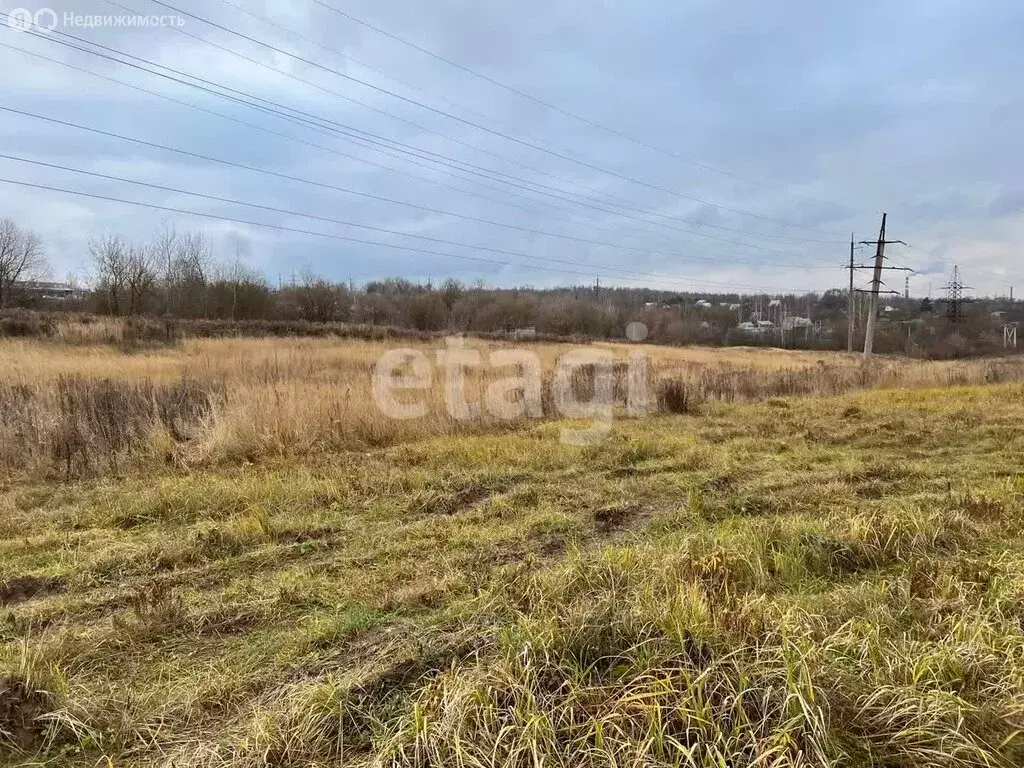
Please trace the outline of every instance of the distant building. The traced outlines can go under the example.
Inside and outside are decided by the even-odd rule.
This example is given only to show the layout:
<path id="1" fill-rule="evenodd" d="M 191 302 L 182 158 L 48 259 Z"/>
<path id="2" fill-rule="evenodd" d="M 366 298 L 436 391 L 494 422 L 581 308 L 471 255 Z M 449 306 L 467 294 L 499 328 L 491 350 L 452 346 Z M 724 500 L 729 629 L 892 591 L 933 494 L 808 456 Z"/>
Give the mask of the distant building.
<path id="1" fill-rule="evenodd" d="M 737 330 L 746 335 L 755 336 L 759 336 L 773 331 L 775 327 L 771 321 L 759 320 L 754 320 L 741 323 L 737 326 Z"/>
<path id="2" fill-rule="evenodd" d="M 781 328 L 785 331 L 790 331 L 796 329 L 800 329 L 813 327 L 813 323 L 809 318 L 796 316 L 788 316 L 783 319 Z"/>
<path id="3" fill-rule="evenodd" d="M 40 299 L 64 301 L 83 297 L 84 292 L 69 283 L 41 281 L 25 281 L 16 284 L 18 291 L 31 297 Z"/>

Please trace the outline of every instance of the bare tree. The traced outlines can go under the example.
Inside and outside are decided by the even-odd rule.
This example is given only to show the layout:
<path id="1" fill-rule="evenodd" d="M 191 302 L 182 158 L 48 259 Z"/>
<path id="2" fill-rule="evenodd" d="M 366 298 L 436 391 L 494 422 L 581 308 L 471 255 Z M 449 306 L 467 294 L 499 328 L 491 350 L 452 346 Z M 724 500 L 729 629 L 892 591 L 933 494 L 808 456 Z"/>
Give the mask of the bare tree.
<path id="1" fill-rule="evenodd" d="M 27 281 L 40 279 L 46 275 L 48 267 L 40 238 L 33 232 L 21 229 L 10 219 L 0 219 L 0 308 L 6 306 L 11 300 L 19 284 Z"/>
<path id="2" fill-rule="evenodd" d="M 159 271 L 163 297 L 163 310 L 165 314 L 178 314 L 180 310 L 180 292 L 176 274 L 175 259 L 178 247 L 178 236 L 174 227 L 165 221 L 160 231 L 154 239 L 150 247 L 154 266 Z"/>
<path id="3" fill-rule="evenodd" d="M 230 316 L 233 321 L 236 316 L 238 301 L 238 289 L 247 282 L 250 277 L 248 268 L 244 264 L 244 259 L 248 256 L 249 250 L 247 242 L 240 233 L 234 232 L 231 238 L 233 242 L 234 260 L 225 272 L 228 283 L 231 287 L 232 297 L 231 312 Z"/>
<path id="4" fill-rule="evenodd" d="M 159 276 L 153 287 L 162 293 L 162 311 L 168 314 L 183 317 L 205 315 L 207 285 L 212 261 L 212 252 L 208 240 L 200 233 L 180 233 L 166 223 L 150 245 L 150 266 Z"/>
<path id="5" fill-rule="evenodd" d="M 252 319 L 268 316 L 273 310 L 273 297 L 262 274 L 237 258 L 229 263 L 217 265 L 210 287 L 211 312 L 216 316 L 231 319 Z"/>
<path id="6" fill-rule="evenodd" d="M 108 308 L 111 314 L 118 315 L 127 309 L 128 279 L 128 247 L 119 235 L 107 235 L 103 237 L 90 240 L 89 251 L 94 263 L 98 290 L 106 295 Z"/>
<path id="7" fill-rule="evenodd" d="M 466 291 L 465 286 L 459 281 L 453 278 L 448 278 L 442 284 L 440 289 L 446 310 L 451 311 L 453 307 L 464 295 Z"/>
<path id="8" fill-rule="evenodd" d="M 175 262 L 175 275 L 181 297 L 179 312 L 185 315 L 196 316 L 206 316 L 208 308 L 208 284 L 212 274 L 214 257 L 211 243 L 201 232 L 183 233 L 179 238 Z"/>
<path id="9" fill-rule="evenodd" d="M 147 297 L 151 295 L 158 278 L 155 253 L 152 248 L 142 245 L 133 245 L 127 250 L 126 273 L 126 285 L 128 293 L 128 314 L 133 315 L 141 314 L 144 310 Z"/>
<path id="10" fill-rule="evenodd" d="M 342 284 L 332 283 L 307 269 L 303 271 L 301 284 L 294 291 L 301 319 L 313 322 L 327 322 L 342 319 L 348 315 L 351 303 L 348 289 Z"/>

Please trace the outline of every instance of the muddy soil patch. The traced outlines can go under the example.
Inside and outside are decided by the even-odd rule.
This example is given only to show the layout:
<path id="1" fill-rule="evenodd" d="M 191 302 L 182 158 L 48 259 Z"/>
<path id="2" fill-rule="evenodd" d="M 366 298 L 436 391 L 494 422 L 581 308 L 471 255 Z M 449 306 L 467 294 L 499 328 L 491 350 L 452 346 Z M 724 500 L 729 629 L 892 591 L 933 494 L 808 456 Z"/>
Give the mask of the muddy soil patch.
<path id="1" fill-rule="evenodd" d="M 48 694 L 32 689 L 22 678 L 12 677 L 0 677 L 0 755 L 5 747 L 12 748 L 27 753 L 35 752 L 42 746 L 45 736 L 45 726 L 41 718 L 51 710 Z"/>
<path id="2" fill-rule="evenodd" d="M 16 577 L 0 584 L 0 604 L 14 604 L 59 593 L 65 591 L 66 585 L 62 580 L 50 577 L 38 577 L 26 576 L 24 577 Z"/>
<path id="3" fill-rule="evenodd" d="M 602 535 L 609 535 L 635 526 L 644 511 L 640 505 L 632 503 L 605 507 L 593 511 L 593 519 L 597 532 Z"/>

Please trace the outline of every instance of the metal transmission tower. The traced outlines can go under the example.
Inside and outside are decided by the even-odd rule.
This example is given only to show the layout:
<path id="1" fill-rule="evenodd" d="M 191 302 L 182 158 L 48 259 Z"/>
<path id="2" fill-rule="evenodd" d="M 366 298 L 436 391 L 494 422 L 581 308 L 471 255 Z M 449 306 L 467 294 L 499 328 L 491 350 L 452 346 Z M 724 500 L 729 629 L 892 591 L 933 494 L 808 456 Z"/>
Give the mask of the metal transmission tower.
<path id="1" fill-rule="evenodd" d="M 947 311 L 950 322 L 957 324 L 961 322 L 963 318 L 963 303 L 968 300 L 963 298 L 963 291 L 972 289 L 962 284 L 958 265 L 955 265 L 953 273 L 949 283 L 945 286 L 947 293 Z"/>

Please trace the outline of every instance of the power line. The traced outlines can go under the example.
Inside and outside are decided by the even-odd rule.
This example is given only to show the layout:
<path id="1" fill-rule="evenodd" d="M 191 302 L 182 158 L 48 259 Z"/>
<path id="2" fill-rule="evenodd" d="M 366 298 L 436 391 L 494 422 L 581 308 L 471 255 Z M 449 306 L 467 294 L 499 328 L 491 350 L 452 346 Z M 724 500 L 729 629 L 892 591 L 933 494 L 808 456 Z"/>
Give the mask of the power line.
<path id="1" fill-rule="evenodd" d="M 408 171 L 377 163 L 358 156 L 347 153 L 286 134 L 281 133 L 253 123 L 163 94 L 65 62 L 15 46 L 0 42 L 0 46 L 86 74 L 106 80 L 134 90 L 228 120 L 241 125 L 281 138 L 298 143 L 375 167 L 401 174 L 448 189 L 492 202 L 501 205 L 532 213 L 539 213 L 536 209 L 528 208 L 518 204 L 494 198 L 447 184 L 438 180 L 412 173 Z M 262 109 L 283 118 L 289 117 L 283 113 L 278 115 L 277 113 L 204 87 L 135 65 L 130 62 L 123 62 L 118 59 L 62 41 L 54 41 L 66 46 L 147 72 L 182 84 L 191 86 L 209 93 L 242 103 L 253 108 Z M 561 210 L 565 209 L 515 193 L 493 187 L 474 180 L 454 177 L 483 187 L 518 197 L 531 202 L 539 203 Z M 427 166 L 407 158 L 402 158 L 391 152 L 373 147 L 367 147 L 379 153 L 433 170 L 438 170 L 432 166 Z M 21 113 L 26 115 L 88 130 L 93 130 L 71 123 L 28 113 Z M 308 121 L 303 121 L 298 124 L 320 130 L 329 135 L 333 135 L 313 124 Z M 759 250 L 771 250 L 750 244 L 738 242 L 734 244 Z M 597 228 L 605 231 L 611 231 L 599 224 L 588 222 L 588 226 Z M 702 235 L 713 239 L 717 239 L 710 236 Z M 656 223 L 643 221 L 643 223 Z"/>
<path id="2" fill-rule="evenodd" d="M 185 101 L 66 62 L 15 46 L 0 42 L 0 46 L 123 86 L 128 88 L 227 120 L 252 129 L 371 166 L 387 170 L 501 205 L 536 214 L 542 211 L 484 195 L 405 170 L 382 164 L 348 153 L 287 134 Z M 71 48 L 172 80 L 226 98 L 231 97 L 127 62 L 62 41 L 54 41 Z M 554 206 L 517 193 L 497 188 L 472 179 L 464 179 L 451 173 L 446 173 L 454 178 L 479 186 L 543 205 Z M 365 147 L 381 154 L 436 171 L 436 167 L 426 165 L 374 147 Z M 253 109 L 258 106 L 242 102 Z M 324 130 L 327 135 L 335 136 Z"/>
<path id="3" fill-rule="evenodd" d="M 176 26 L 175 31 L 245 61 L 323 92 L 367 108 L 457 144 L 493 157 L 576 188 L 608 198 L 611 202 L 583 194 L 571 192 L 532 180 L 525 179 L 453 158 L 413 145 L 403 143 L 314 115 L 309 115 L 319 120 L 325 121 L 346 131 L 353 131 L 373 138 L 355 137 L 348 133 L 344 134 L 354 141 L 367 141 L 373 144 L 382 141 L 405 148 L 397 151 L 415 150 L 418 156 L 431 162 L 439 162 L 431 158 L 441 158 L 446 161 L 476 170 L 459 169 L 472 174 L 482 175 L 476 171 L 483 171 L 486 178 L 550 197 L 580 204 L 563 196 L 569 195 L 605 205 L 622 208 L 639 214 L 748 236 L 822 244 L 832 244 L 836 242 L 775 233 L 752 233 L 744 230 L 706 222 L 697 222 L 690 218 L 669 215 L 656 211 L 647 211 L 630 204 L 627 198 L 605 192 L 599 192 L 590 187 L 503 155 L 433 130 L 427 127 L 315 83 L 238 52 Z M 235 93 L 305 115 L 309 114 L 212 82 L 167 66 L 155 63 L 112 48 L 65 33 L 57 33 L 145 63 L 228 90 Z M 276 52 L 282 53 L 305 63 L 324 68 L 320 65 L 280 49 L 196 16 L 195 18 L 214 27 L 267 47 Z M 138 12 L 113 0 L 103 0 L 109 4 L 132 13 Z M 525 184 L 559 193 L 555 195 L 521 186 Z M 354 79 L 346 74 L 330 68 L 325 68 L 330 72 L 347 79 Z M 487 173 L 515 180 L 518 184 L 493 178 Z M 666 226 L 658 222 L 639 219 L 645 223 Z M 704 236 L 691 230 L 669 227 L 674 229 Z M 423 154 L 433 156 L 423 158 Z M 602 207 L 597 209 L 607 212 Z"/>
<path id="4" fill-rule="evenodd" d="M 340 51 L 282 25 L 265 16 L 254 12 L 231 0 L 220 0 L 221 3 L 230 7 L 249 17 L 279 30 L 296 38 L 355 64 L 386 79 L 404 86 L 410 89 L 482 118 L 496 123 L 493 118 L 466 105 L 452 100 L 403 80 L 396 78 L 357 59 L 348 53 Z M 103 0 L 119 7 L 124 7 L 110 0 Z"/>
<path id="5" fill-rule="evenodd" d="M 253 12 L 230 0 L 219 0 L 222 4 L 226 5 L 253 19 L 339 57 L 351 62 L 369 71 L 430 97 L 438 99 L 456 108 L 464 110 L 483 119 L 495 122 L 492 118 L 464 104 L 452 101 L 438 94 L 424 89 L 411 83 L 394 77 L 355 58 L 348 53 L 331 47 L 291 29 L 262 15 Z M 762 237 L 777 238 L 805 242 L 828 244 L 835 244 L 837 241 L 804 238 L 773 233 L 758 233 Z M 553 176 L 567 183 L 595 192 L 592 188 Z M 112 0 L 103 0 L 107 3 L 126 10 L 132 10 Z M 605 192 L 601 192 L 604 196 L 618 200 L 625 199 Z M 664 216 L 674 220 L 688 222 L 691 220 L 680 217 Z M 738 231 L 727 228 L 709 224 L 705 225 L 730 231 Z M 665 216 L 659 213 L 650 212 L 650 215 Z M 256 62 L 264 66 L 268 66 L 261 62 Z M 658 150 L 673 155 L 665 150 Z M 236 52 L 227 51 L 240 56 Z M 216 44 L 203 40 L 212 45 Z"/>
<path id="6" fill-rule="evenodd" d="M 384 94 L 510 141 L 546 154 L 631 183 L 684 199 L 771 223 L 828 234 L 822 230 L 781 221 L 745 210 L 715 203 L 708 200 L 653 184 L 586 161 L 574 158 L 564 153 L 488 127 L 386 89 L 312 60 L 295 54 L 268 43 L 174 6 L 161 0 L 151 0 L 151 2 L 263 47 Z M 382 111 L 370 106 L 376 111 Z"/>
<path id="7" fill-rule="evenodd" d="M 170 186 L 116 176 L 58 164 L 0 154 L 0 158 L 13 161 L 130 184 L 220 203 L 243 206 L 273 213 L 278 213 L 380 232 L 394 236 L 493 253 L 539 261 L 580 266 L 611 272 L 620 272 L 624 275 L 671 281 L 679 280 L 671 275 L 657 272 L 641 272 L 591 264 L 548 256 L 536 256 L 518 251 L 474 245 L 391 229 L 313 214 L 211 195 Z M 692 281 L 699 283 L 708 281 Z"/>
<path id="8" fill-rule="evenodd" d="M 540 185 L 536 182 L 522 180 L 523 184 L 520 184 L 508 181 L 488 175 L 488 173 L 492 173 L 504 176 L 510 179 L 515 179 L 518 177 L 513 177 L 503 173 L 489 169 L 480 169 L 487 172 L 483 173 L 473 170 L 468 169 L 471 168 L 480 168 L 480 166 L 474 166 L 465 162 L 448 158 L 452 162 L 446 162 L 427 157 L 416 153 L 421 153 L 433 155 L 437 157 L 446 157 L 444 156 L 414 147 L 383 137 L 341 124 L 331 120 L 307 113 L 301 111 L 294 108 L 289 107 L 243 92 L 199 77 L 164 65 L 157 64 L 121 51 L 73 36 L 53 30 L 56 34 L 68 36 L 76 40 L 108 50 L 117 53 L 126 57 L 131 58 L 151 64 L 152 66 L 161 68 L 180 75 L 183 77 L 191 78 L 200 82 L 205 83 L 211 86 L 242 95 L 245 98 L 240 98 L 229 94 L 220 92 L 207 87 L 162 73 L 128 61 L 124 61 L 120 59 L 70 43 L 66 41 L 54 39 L 48 36 L 35 33 L 30 30 L 26 33 L 76 50 L 130 67 L 180 84 L 185 85 L 210 94 L 232 101 L 273 116 L 296 123 L 304 127 L 309 128 L 333 137 L 342 136 L 353 142 L 358 146 L 392 157 L 399 159 L 427 168 L 431 170 L 438 171 L 439 169 L 433 166 L 425 165 L 422 163 L 411 160 L 407 157 L 400 157 L 393 152 L 388 150 L 392 149 L 405 155 L 407 155 L 440 165 L 446 168 L 459 171 L 463 173 L 467 173 L 511 186 L 565 202 L 568 202 L 597 210 L 614 215 L 623 215 L 612 211 L 576 201 L 568 197 L 564 197 L 548 193 L 538 189 L 533 189 L 528 186 L 524 186 L 524 184 L 532 184 L 539 186 L 546 186 Z M 468 181 L 472 183 L 510 195 L 524 199 L 532 202 L 536 202 L 558 208 L 550 203 L 546 203 L 517 193 L 483 184 L 475 179 L 463 179 L 462 177 L 456 176 L 449 171 L 440 170 L 440 172 L 454 177 L 464 181 Z M 144 92 L 159 96 L 163 98 L 167 98 L 178 103 L 182 103 L 197 109 L 200 109 L 209 113 L 219 115 L 220 113 L 210 111 L 194 105 L 190 105 L 186 102 L 182 102 L 178 100 L 140 88 L 137 86 L 131 85 L 115 79 L 110 78 L 80 69 L 80 71 L 84 71 L 114 82 L 117 82 Z M 657 222 L 653 222 L 643 219 L 639 219 L 635 217 L 627 216 L 629 218 L 633 218 L 645 224 L 653 224 L 671 229 L 687 232 L 712 239 L 716 239 L 712 236 L 706 235 L 699 233 L 694 233 L 690 230 L 685 230 L 677 227 L 673 227 Z M 380 167 L 409 175 L 408 172 L 404 172 L 397 169 L 393 169 L 388 166 L 379 166 L 379 165 L 354 156 L 327 149 L 339 155 L 345 156 Z M 288 137 L 282 134 L 278 134 L 272 131 L 268 132 L 304 143 L 310 146 L 318 147 L 325 149 L 319 145 L 309 143 L 294 137 Z M 257 126 L 253 126 L 253 124 L 238 120 L 234 118 L 221 115 L 236 122 L 266 131 L 267 129 Z M 266 106 L 248 101 L 245 99 L 251 99 L 273 105 L 278 108 Z M 20 50 L 31 55 L 38 56 L 40 55 L 15 47 L 14 50 Z M 765 250 L 757 246 L 753 246 L 745 243 L 736 243 L 748 247 L 752 247 L 761 250 Z M 348 132 L 351 131 L 366 134 L 365 136 L 360 136 Z M 496 201 L 506 205 L 512 205 L 506 202 Z M 55 62 L 67 66 L 64 62 Z M 324 125 L 320 123 L 327 123 L 332 125 Z M 299 115 L 306 115 L 309 117 L 302 117 Z M 374 137 L 373 139 L 365 137 L 367 136 Z M 434 183 L 439 183 L 432 180 L 428 180 Z M 464 165 L 470 168 L 460 167 Z M 416 178 L 421 178 L 423 177 L 413 176 Z M 458 191 L 466 192 L 464 189 Z M 47 60 L 56 61 L 48 58 Z M 5 46 L 9 48 L 14 46 Z M 728 243 L 733 241 L 724 241 Z M 289 114 L 293 112 L 297 114 Z M 381 149 L 382 146 L 386 149 Z M 338 127 L 331 127 L 333 126 L 340 126 Z M 484 198 L 489 199 L 494 200 L 491 198 Z"/>
<path id="9" fill-rule="evenodd" d="M 688 163 L 700 168 L 730 177 L 736 180 L 761 186 L 770 186 L 763 182 L 744 178 L 732 172 L 693 159 L 644 141 L 547 101 L 420 46 L 371 23 L 354 16 L 321 0 L 311 0 L 316 4 L 351 21 L 376 32 L 386 37 L 507 91 L 592 127 L 645 148 Z M 831 201 L 819 201 L 853 210 L 859 210 L 849 205 Z M 798 195 L 807 199 L 816 199 L 802 195 Z M 814 231 L 823 231 L 810 228 Z"/>
<path id="10" fill-rule="evenodd" d="M 526 170 L 555 179 L 569 185 L 590 191 L 594 191 L 585 186 L 501 154 L 434 130 L 416 122 L 407 119 L 344 94 L 284 71 L 279 68 L 250 57 L 183 29 L 175 27 L 174 30 L 179 33 L 245 61 L 292 80 L 299 82 L 333 96 L 353 103 L 456 144 L 518 166 Z M 249 39 L 248 37 L 195 16 L 196 19 L 222 30 Z M 135 10 L 112 0 L 104 0 L 104 2 L 132 13 L 139 14 Z M 280 49 L 252 40 L 259 44 L 266 45 L 275 51 L 307 63 L 305 59 L 300 58 Z M 404 145 L 411 146 L 418 151 L 441 157 L 445 157 L 413 145 Z M 108 50 L 117 50 L 80 38 L 75 38 Z M 544 187 L 548 189 L 558 189 L 529 180 L 528 183 Z M 349 78 L 352 77 L 329 68 L 329 71 L 342 77 Z M 395 141 L 373 134 L 367 134 L 381 140 L 390 142 Z M 178 71 L 152 62 L 146 62 L 155 66 L 159 66 L 170 71 Z M 123 52 L 117 51 L 122 55 L 131 57 L 141 61 L 147 61 Z M 477 168 L 480 167 L 465 162 L 447 158 L 447 159 Z M 361 133 L 367 132 L 348 126 L 344 126 L 349 129 Z M 194 78 L 204 82 L 209 82 L 195 76 L 186 74 L 186 76 Z M 502 175 L 507 175 L 491 169 L 485 169 L 490 172 Z M 251 95 L 250 98 L 259 98 Z"/>
<path id="11" fill-rule="evenodd" d="M 372 245 L 425 254 L 521 268 L 542 272 L 552 272 L 562 274 L 579 274 L 589 276 L 593 273 L 578 272 L 573 270 L 547 269 L 530 265 L 523 265 L 483 258 L 442 252 L 426 249 L 389 243 L 384 243 L 328 233 L 225 216 L 211 214 L 97 194 L 0 177 L 0 183 L 7 183 L 29 188 L 58 192 L 83 197 L 156 210 L 194 216 L 212 220 L 229 222 L 293 233 L 309 235 L 368 245 Z"/>
<path id="12" fill-rule="evenodd" d="M 54 118 L 47 117 L 0 105 L 0 110 L 19 115 L 26 116 L 112 138 L 166 151 L 201 160 L 329 190 L 360 196 L 375 200 L 494 226 L 498 226 L 543 236 L 559 238 L 589 244 L 638 252 L 644 254 L 702 261 L 725 262 L 757 266 L 768 266 L 799 269 L 828 269 L 828 267 L 809 267 L 805 265 L 747 261 L 722 257 L 692 256 L 579 237 L 530 228 L 394 199 L 341 186 L 326 183 L 282 173 L 162 144 Z M 0 157 L 45 165 L 49 164 L 0 153 Z M 77 170 L 53 164 L 51 167 L 67 170 Z M 122 182 L 126 180 L 108 176 Z"/>
<path id="13" fill-rule="evenodd" d="M 245 98 L 239 98 L 184 80 L 125 61 L 29 30 L 28 34 L 137 69 L 203 91 L 306 126 L 322 132 L 339 133 L 353 141 L 380 144 L 377 139 L 404 147 L 409 145 L 362 131 L 326 118 L 315 115 L 240 91 L 180 70 L 153 62 L 104 45 L 55 30 L 53 33 L 124 56 L 202 83 L 234 93 L 239 94 Z M 528 187 L 503 179 L 489 176 L 488 172 L 538 186 L 546 186 L 488 169 L 483 169 L 486 173 L 481 173 L 415 154 L 413 156 L 433 162 L 438 162 L 451 168 L 539 194 L 615 216 L 621 216 L 648 225 L 652 224 L 669 229 L 728 244 L 786 256 L 794 256 L 794 254 L 781 250 L 720 237 L 695 230 L 647 220 L 631 214 L 609 209 L 583 200 L 578 200 Z M 268 108 L 260 104 L 252 104 L 244 99 L 251 99 L 274 106 Z M 387 148 L 404 153 L 408 150 L 383 144 Z M 464 162 L 447 158 L 460 165 L 466 165 L 472 168 L 480 168 Z M 374 138 L 369 140 L 363 136 L 353 136 L 350 131 L 365 134 Z M 414 151 L 437 155 L 431 152 L 412 147 Z M 572 193 L 562 193 L 576 197 L 583 197 Z M 288 114 L 293 112 L 304 117 Z M 319 123 L 330 124 L 325 126 Z M 340 128 L 329 127 L 333 125 Z"/>
<path id="14" fill-rule="evenodd" d="M 576 270 L 558 269 L 547 269 L 530 265 L 466 255 L 401 245 L 361 239 L 333 233 L 276 224 L 177 208 L 89 193 L 75 189 L 0 177 L 0 182 L 37 189 L 42 189 L 70 195 L 143 208 L 204 218 L 303 234 L 309 234 L 316 237 L 412 252 L 505 266 L 568 274 L 581 274 L 593 277 L 594 270 L 584 272 Z M 686 278 L 676 278 L 668 282 L 697 283 L 735 288 L 748 288 L 763 289 L 765 286 L 751 286 L 734 283 L 723 283 Z M 195 193 L 184 193 L 191 196 Z"/>
<path id="15" fill-rule="evenodd" d="M 411 238 L 437 243 L 480 250 L 548 262 L 554 262 L 585 266 L 593 266 L 578 262 L 549 257 L 538 257 L 520 252 L 481 246 L 422 235 L 402 232 L 397 230 L 296 211 L 198 192 L 80 169 L 64 165 L 32 160 L 17 156 L 0 153 L 0 158 L 99 178 L 218 202 L 255 208 L 261 210 L 379 232 L 385 234 Z M 615 268 L 599 267 L 613 272 L 620 271 Z M 671 277 L 649 273 L 656 277 Z"/>
<path id="16" fill-rule="evenodd" d="M 309 120 L 292 116 L 285 113 L 281 113 L 276 110 L 257 104 L 252 104 L 243 100 L 202 86 L 161 73 L 150 70 L 130 62 L 125 62 L 107 55 L 86 49 L 64 41 L 58 40 L 52 40 L 54 42 L 94 55 L 144 71 L 178 83 L 191 86 L 198 89 L 227 99 L 236 102 L 244 104 L 251 107 L 274 115 L 282 118 L 283 119 L 290 119 L 293 121 L 314 129 L 324 131 L 332 131 L 335 129 L 326 129 L 318 124 Z M 596 210 L 605 213 L 617 216 L 623 216 L 627 218 L 634 219 L 639 222 L 645 224 L 655 224 L 673 230 L 680 231 L 700 237 L 742 247 L 750 248 L 756 250 L 787 256 L 795 256 L 793 254 L 775 249 L 744 242 L 731 240 L 688 229 L 668 225 L 650 221 L 626 214 L 604 208 L 587 203 L 573 200 L 569 198 L 557 197 L 560 200 Z M 182 75 L 185 77 L 190 77 L 220 88 L 224 88 L 226 90 L 235 90 L 210 81 L 205 80 L 189 74 L 178 71 L 163 65 L 153 64 L 154 65 Z M 269 103 L 274 104 L 274 102 L 270 102 L 264 99 L 250 95 L 240 91 L 235 91 L 236 93 L 240 93 L 249 98 L 257 99 Z M 493 179 L 492 177 L 481 174 L 476 174 L 492 180 L 502 182 L 507 184 L 511 182 L 504 182 L 500 179 Z M 513 185 L 529 191 L 539 192 L 541 194 L 548 194 L 537 190 L 530 190 L 529 188 L 518 185 Z M 326 122 L 331 122 L 324 118 L 318 118 L 315 116 L 311 116 L 315 119 L 323 120 Z M 350 138 L 362 138 L 360 137 L 354 137 L 342 131 L 342 133 Z M 302 142 L 318 148 L 319 145 L 311 144 L 307 142 Z M 139 57 L 134 57 L 129 54 L 122 54 L 137 59 Z M 386 152 L 383 154 L 389 154 L 389 156 L 395 156 Z M 288 107 L 282 107 L 285 109 L 293 109 Z M 152 92 L 143 90 L 146 92 L 152 94 Z M 49 39 L 51 38 L 45 37 L 43 39 Z M 122 82 L 120 81 L 114 80 L 114 82 Z M 212 114 L 220 114 L 215 112 Z M 227 118 L 231 120 L 235 118 Z M 245 125 L 244 121 L 240 121 Z M 457 170 L 465 170 L 461 169 L 457 168 Z M 469 171 L 470 173 L 474 173 L 473 171 Z M 533 198 L 525 198 L 529 200 Z M 179 100 L 172 100 L 177 102 Z M 387 166 L 383 166 L 382 167 L 387 168 Z M 146 60 L 140 59 L 138 59 L 144 61 Z M 30 32 L 29 34 L 34 34 Z M 299 110 L 291 110 L 295 111 Z"/>

